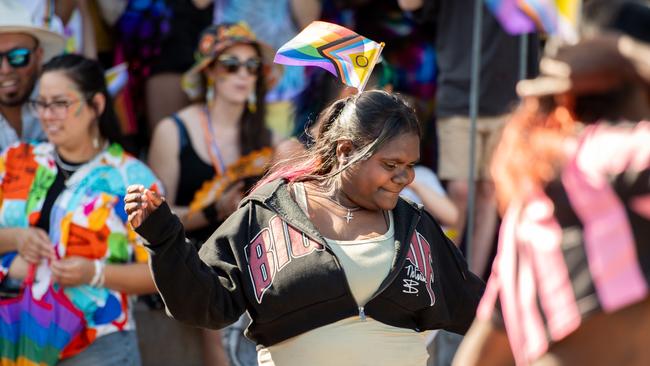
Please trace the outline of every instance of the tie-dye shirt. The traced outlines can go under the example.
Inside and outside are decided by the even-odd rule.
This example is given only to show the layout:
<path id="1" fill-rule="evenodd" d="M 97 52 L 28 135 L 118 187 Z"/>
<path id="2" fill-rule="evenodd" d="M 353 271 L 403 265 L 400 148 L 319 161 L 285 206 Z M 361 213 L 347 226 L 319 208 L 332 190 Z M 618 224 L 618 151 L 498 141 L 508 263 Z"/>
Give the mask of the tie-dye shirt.
<path id="1" fill-rule="evenodd" d="M 87 163 L 83 165 L 67 179 L 64 190 L 56 198 L 51 210 L 49 237 L 55 248 L 58 257 L 79 256 L 102 260 L 106 263 L 117 264 L 132 262 L 146 262 L 147 254 L 141 244 L 140 239 L 128 225 L 123 200 L 128 184 L 140 184 L 158 191 L 161 184 L 147 166 L 124 151 L 120 145 L 114 143 Z M 55 180 L 57 169 L 54 158 L 54 146 L 48 143 L 32 144 L 24 143 L 10 147 L 0 158 L 0 228 L 35 226 L 39 219 L 47 193 Z M 129 297 L 125 294 L 109 289 L 82 285 L 65 289 L 65 293 L 77 308 L 83 311 L 87 324 L 86 337 L 91 343 L 95 338 L 117 331 L 134 329 Z M 15 252 L 0 256 L 0 282 L 6 276 Z"/>

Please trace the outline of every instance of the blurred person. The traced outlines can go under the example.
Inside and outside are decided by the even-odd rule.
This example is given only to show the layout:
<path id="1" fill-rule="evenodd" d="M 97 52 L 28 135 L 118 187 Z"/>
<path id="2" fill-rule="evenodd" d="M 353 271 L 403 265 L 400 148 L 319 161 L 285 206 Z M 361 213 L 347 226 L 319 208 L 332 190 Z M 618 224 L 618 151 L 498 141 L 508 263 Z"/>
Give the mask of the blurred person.
<path id="1" fill-rule="evenodd" d="M 171 15 L 169 22 L 169 28 L 160 46 L 160 54 L 152 61 L 151 72 L 146 81 L 146 95 L 148 134 L 152 135 L 159 121 L 192 103 L 181 87 L 181 80 L 183 73 L 193 65 L 195 47 L 203 30 L 212 23 L 213 11 L 211 6 L 202 7 L 195 5 L 192 0 L 179 0 L 175 1 L 167 1 Z"/>
<path id="2" fill-rule="evenodd" d="M 262 42 L 277 50 L 284 44 L 295 36 L 304 28 L 313 21 L 318 20 L 321 12 L 321 0 L 278 0 L 274 1 L 258 0 L 213 0 L 214 6 L 214 13 L 213 22 L 217 24 L 225 22 L 246 22 Z M 293 130 L 298 96 L 307 86 L 304 67 L 294 66 L 285 66 L 283 76 L 274 87 L 270 89 L 266 97 L 268 103 L 266 120 L 267 124 L 275 134 L 283 138 L 290 136 Z M 192 0 L 196 2 L 206 2 L 206 0 Z"/>
<path id="3" fill-rule="evenodd" d="M 17 1 L 5 0 L 0 3 L 0 152 L 19 140 L 27 141 L 32 140 L 43 141 L 46 137 L 38 121 L 37 117 L 28 106 L 28 100 L 37 92 L 36 83 L 42 62 L 46 61 L 63 50 L 64 40 L 60 35 L 43 28 L 33 22 L 27 9 Z"/>
<path id="4" fill-rule="evenodd" d="M 131 225 L 149 241 L 154 278 L 169 312 L 177 319 L 196 326 L 218 328 L 234 322 L 246 311 L 253 320 L 245 333 L 257 343 L 259 365 L 396 365 L 424 365 L 428 357 L 423 336 L 427 330 L 442 328 L 462 334 L 474 317 L 475 307 L 483 289 L 483 282 L 469 271 L 462 255 L 427 212 L 399 198 L 399 192 L 413 180 L 413 167 L 419 159 L 420 127 L 413 109 L 397 96 L 384 91 L 367 91 L 332 103 L 322 114 L 317 138 L 307 157 L 296 159 L 295 164 L 279 166 L 268 174 L 198 251 L 187 243 L 182 223 L 162 197 L 141 186 L 130 186 L 124 203 Z"/>
<path id="5" fill-rule="evenodd" d="M 32 18 L 36 24 L 59 34 L 65 39 L 65 51 L 68 53 L 79 53 L 91 58 L 96 58 L 97 54 L 96 50 L 94 28 L 91 23 L 90 15 L 88 12 L 88 1 L 84 0 L 21 0 L 22 5 L 27 8 Z"/>
<path id="6" fill-rule="evenodd" d="M 628 365 L 647 365 L 650 361 L 647 345 L 650 340 L 650 301 L 647 296 L 650 283 L 648 260 L 650 217 L 649 193 L 650 147 L 650 9 L 647 3 L 628 1 L 618 8 L 606 4 L 608 16 L 616 13 L 625 26 L 644 31 L 644 43 L 627 35 L 601 33 L 587 37 L 575 46 L 560 48 L 557 54 L 542 60 L 541 69 L 544 76 L 520 83 L 518 90 L 525 99 L 505 129 L 492 166 L 501 209 L 506 211 L 500 235 L 499 251 L 475 321 L 458 353 L 455 365 L 527 364 L 544 365 L 608 365 L 620 363 Z"/>
<path id="7" fill-rule="evenodd" d="M 446 182 L 449 196 L 459 209 L 458 222 L 451 228 L 456 245 L 460 245 L 463 239 L 467 217 L 470 139 L 470 119 L 469 114 L 471 63 L 470 53 L 472 42 L 474 0 L 398 0 L 403 10 L 414 12 L 414 16 L 424 21 L 433 21 L 435 25 L 435 47 L 438 67 L 436 99 L 436 124 L 438 140 L 438 176 Z M 489 176 L 489 162 L 507 115 L 517 101 L 515 87 L 519 73 L 519 38 L 506 33 L 491 13 L 484 8 L 482 26 L 479 104 L 477 125 L 475 165 L 474 169 L 476 182 L 475 229 L 465 239 L 469 244 L 470 270 L 482 276 L 489 266 L 497 222 L 497 214 L 493 183 Z M 536 70 L 538 45 L 536 36 L 531 34 L 528 73 L 534 75 Z"/>
<path id="8" fill-rule="evenodd" d="M 272 135 L 263 122 L 266 109 L 265 97 L 267 86 L 272 80 L 272 52 L 259 42 L 253 32 L 243 23 L 226 23 L 218 25 L 211 25 L 202 32 L 197 49 L 197 62 L 185 75 L 186 85 L 194 85 L 206 99 L 201 102 L 195 103 L 162 120 L 154 132 L 149 153 L 149 164 L 162 181 L 175 212 L 180 218 L 190 240 L 199 247 L 236 208 L 245 193 L 263 173 L 272 156 Z M 217 332 L 207 331 L 206 336 L 208 341 L 204 348 L 207 352 L 216 351 L 220 339 Z M 209 202 L 202 201 L 215 183 L 224 186 Z M 191 206 L 199 202 L 202 210 L 192 210 Z M 206 359 L 218 359 L 223 355 L 207 355 Z M 210 364 L 218 361 L 205 361 Z"/>
<path id="9" fill-rule="evenodd" d="M 407 186 L 402 192 L 401 195 L 423 206 L 443 227 L 454 224 L 457 221 L 458 211 L 453 203 L 448 197 L 442 185 L 434 172 L 426 166 L 420 165 L 414 166 L 415 177 L 412 183 Z"/>
<path id="10" fill-rule="evenodd" d="M 157 191 L 161 184 L 144 164 L 125 153 L 119 143 L 120 138 L 104 79 L 104 71 L 98 63 L 80 56 L 71 54 L 55 57 L 44 65 L 38 94 L 31 104 L 38 114 L 49 142 L 34 144 L 26 143 L 16 144 L 5 151 L 0 160 L 0 280 L 24 279 L 30 264 L 44 263 L 51 269 L 52 281 L 64 289 L 65 294 L 86 319 L 86 329 L 63 351 L 61 365 L 140 365 L 140 359 L 128 294 L 154 293 L 155 287 L 146 265 L 147 255 L 138 237 L 127 224 L 123 209 L 123 199 L 127 185 L 138 183 Z"/>

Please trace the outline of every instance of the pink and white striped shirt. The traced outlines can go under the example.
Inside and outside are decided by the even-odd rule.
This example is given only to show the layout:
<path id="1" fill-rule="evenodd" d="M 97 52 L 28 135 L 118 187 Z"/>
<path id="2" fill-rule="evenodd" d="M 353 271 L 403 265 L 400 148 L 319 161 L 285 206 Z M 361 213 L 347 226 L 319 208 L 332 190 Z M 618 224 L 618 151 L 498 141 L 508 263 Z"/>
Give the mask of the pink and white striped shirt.
<path id="1" fill-rule="evenodd" d="M 485 293 L 478 309 L 477 318 L 486 320 L 502 317 L 517 364 L 525 365 L 539 358 L 553 342 L 559 341 L 577 329 L 587 316 L 595 312 L 613 312 L 647 298 L 650 281 L 650 121 L 634 124 L 598 124 L 588 126 L 581 135 L 559 178 L 524 202 L 510 205 L 500 229 L 499 248 Z"/>

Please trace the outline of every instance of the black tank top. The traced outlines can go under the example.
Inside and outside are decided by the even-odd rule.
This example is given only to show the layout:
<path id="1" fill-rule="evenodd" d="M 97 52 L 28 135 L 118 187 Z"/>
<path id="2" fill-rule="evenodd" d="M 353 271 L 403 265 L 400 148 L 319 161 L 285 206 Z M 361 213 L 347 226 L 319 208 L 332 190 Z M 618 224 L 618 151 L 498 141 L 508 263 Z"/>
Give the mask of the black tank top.
<path id="1" fill-rule="evenodd" d="M 187 130 L 183 122 L 176 113 L 172 117 L 178 127 L 179 135 L 179 162 L 180 166 L 178 186 L 177 187 L 175 205 L 180 206 L 189 206 L 196 192 L 202 187 L 203 183 L 212 179 L 215 175 L 215 171 L 212 165 L 204 162 L 197 154 L 192 144 Z M 195 241 L 200 245 L 215 231 L 219 224 L 209 225 L 203 228 L 186 232 L 187 237 Z"/>

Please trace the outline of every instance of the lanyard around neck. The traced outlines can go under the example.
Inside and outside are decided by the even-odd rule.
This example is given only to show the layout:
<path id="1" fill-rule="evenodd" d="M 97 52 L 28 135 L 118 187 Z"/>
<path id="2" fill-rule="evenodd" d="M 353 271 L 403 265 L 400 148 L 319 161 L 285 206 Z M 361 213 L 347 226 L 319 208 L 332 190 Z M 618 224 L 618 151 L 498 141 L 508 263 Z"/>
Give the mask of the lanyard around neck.
<path id="1" fill-rule="evenodd" d="M 220 176 L 224 174 L 226 169 L 222 156 L 217 144 L 216 139 L 216 135 L 214 131 L 209 110 L 206 106 L 202 120 L 205 141 L 208 148 L 208 152 L 210 156 L 211 161 L 217 175 Z"/>

